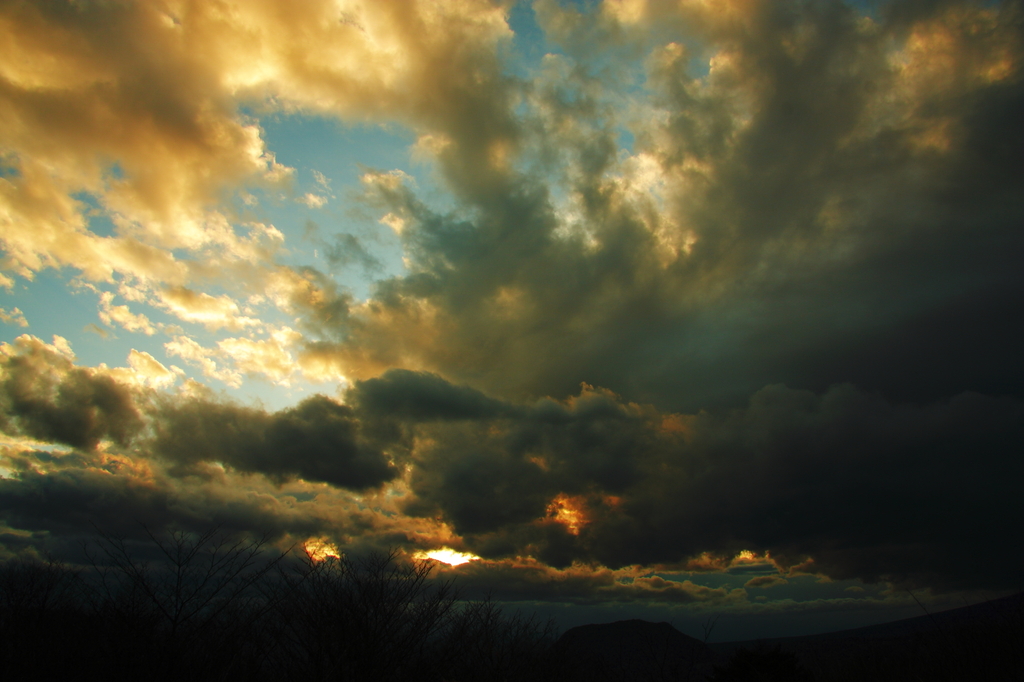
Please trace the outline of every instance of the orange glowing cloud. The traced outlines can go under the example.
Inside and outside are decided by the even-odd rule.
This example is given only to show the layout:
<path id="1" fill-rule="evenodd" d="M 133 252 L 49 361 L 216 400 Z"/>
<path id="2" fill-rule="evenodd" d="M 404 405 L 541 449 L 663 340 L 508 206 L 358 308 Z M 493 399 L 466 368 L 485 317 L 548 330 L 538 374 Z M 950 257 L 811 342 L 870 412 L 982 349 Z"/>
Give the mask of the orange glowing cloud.
<path id="1" fill-rule="evenodd" d="M 304 543 L 304 549 L 312 560 L 316 562 L 321 562 L 331 558 L 340 559 L 342 555 L 336 545 L 323 538 L 311 538 Z"/>
<path id="2" fill-rule="evenodd" d="M 569 533 L 573 535 L 579 535 L 580 531 L 590 520 L 587 515 L 584 499 L 579 496 L 570 496 L 560 492 L 549 504 L 546 511 L 549 518 L 565 526 Z"/>

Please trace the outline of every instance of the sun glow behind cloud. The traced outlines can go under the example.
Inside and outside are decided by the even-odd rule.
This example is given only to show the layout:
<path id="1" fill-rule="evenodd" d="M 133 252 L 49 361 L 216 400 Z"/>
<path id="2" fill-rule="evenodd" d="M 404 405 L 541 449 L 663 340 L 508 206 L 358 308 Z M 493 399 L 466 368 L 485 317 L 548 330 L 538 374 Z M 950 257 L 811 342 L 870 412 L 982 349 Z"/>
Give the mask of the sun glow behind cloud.
<path id="1" fill-rule="evenodd" d="M 573 535 L 579 535 L 580 531 L 589 521 L 585 509 L 585 503 L 581 497 L 567 495 L 561 492 L 549 504 L 547 508 L 548 517 L 561 524 Z"/>
<path id="2" fill-rule="evenodd" d="M 420 560 L 435 560 L 453 566 L 458 566 L 473 561 L 480 560 L 480 557 L 469 553 L 465 553 L 454 550 L 447 547 L 443 547 L 436 550 L 416 552 L 413 557 Z"/>
<path id="3" fill-rule="evenodd" d="M 304 543 L 304 549 L 311 559 L 316 562 L 321 562 L 331 558 L 340 559 L 342 554 L 336 545 L 323 538 L 311 538 Z"/>

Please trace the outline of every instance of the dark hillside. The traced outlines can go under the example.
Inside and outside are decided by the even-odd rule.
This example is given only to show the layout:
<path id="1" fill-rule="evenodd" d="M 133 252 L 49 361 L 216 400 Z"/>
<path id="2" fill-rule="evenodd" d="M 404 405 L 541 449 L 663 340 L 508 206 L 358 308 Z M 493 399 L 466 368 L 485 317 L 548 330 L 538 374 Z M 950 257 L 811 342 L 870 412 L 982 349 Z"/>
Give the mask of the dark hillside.
<path id="1" fill-rule="evenodd" d="M 807 636 L 720 643 L 708 645 L 720 656 L 734 656 L 740 651 L 766 651 L 777 647 L 795 654 L 806 667 L 813 672 L 818 682 L 853 682 L 859 680 L 997 680 L 1024 679 L 1024 595 L 1018 594 L 982 603 L 907 619 L 849 630 Z"/>
<path id="2" fill-rule="evenodd" d="M 652 623 L 641 620 L 627 620 L 604 624 L 591 624 L 569 629 L 556 643 L 554 649 L 555 658 L 569 680 L 664 681 L 703 680 L 719 657 L 704 643 L 680 632 L 668 623 Z"/>

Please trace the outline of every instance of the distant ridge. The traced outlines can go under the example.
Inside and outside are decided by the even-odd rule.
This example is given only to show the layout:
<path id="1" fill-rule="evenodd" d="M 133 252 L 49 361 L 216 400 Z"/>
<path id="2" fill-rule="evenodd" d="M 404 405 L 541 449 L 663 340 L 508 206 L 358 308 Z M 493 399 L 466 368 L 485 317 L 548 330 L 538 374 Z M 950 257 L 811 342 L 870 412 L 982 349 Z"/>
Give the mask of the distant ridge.
<path id="1" fill-rule="evenodd" d="M 954 680 L 999 680 L 1020 679 L 1024 664 L 1024 594 L 1020 593 L 977 604 L 871 626 L 812 635 L 707 644 L 680 632 L 670 624 L 633 620 L 579 626 L 566 631 L 553 647 L 555 679 L 566 682 L 694 682 L 706 680 L 716 666 L 729 666 L 736 651 L 771 652 L 777 647 L 796 655 L 802 664 L 821 680 L 875 680 L 882 682 L 911 679 Z"/>
<path id="2" fill-rule="evenodd" d="M 714 663 L 720 662 L 721 657 L 701 641 L 682 633 L 667 622 L 655 623 L 634 619 L 602 624 L 592 624 L 575 627 L 565 632 L 554 645 L 554 654 L 561 665 L 565 678 L 569 680 L 703 680 Z"/>
<path id="3" fill-rule="evenodd" d="M 887 682 L 891 680 L 926 679 L 938 682 L 948 680 L 1024 680 L 1024 595 L 1017 594 L 978 604 L 872 626 L 807 636 L 720 643 L 709 646 L 720 656 L 731 656 L 741 649 L 752 651 L 769 651 L 777 647 L 794 654 L 818 679 Z"/>
<path id="4" fill-rule="evenodd" d="M 896 638 L 934 632 L 946 628 L 969 627 L 999 618 L 1007 614 L 1020 613 L 1024 607 L 1024 592 L 976 604 L 884 623 L 857 628 L 810 635 L 712 643 L 707 645 L 718 653 L 727 654 L 740 648 L 755 648 L 759 646 L 773 646 L 777 644 L 790 649 L 806 644 L 825 643 L 832 640 L 863 640 Z"/>

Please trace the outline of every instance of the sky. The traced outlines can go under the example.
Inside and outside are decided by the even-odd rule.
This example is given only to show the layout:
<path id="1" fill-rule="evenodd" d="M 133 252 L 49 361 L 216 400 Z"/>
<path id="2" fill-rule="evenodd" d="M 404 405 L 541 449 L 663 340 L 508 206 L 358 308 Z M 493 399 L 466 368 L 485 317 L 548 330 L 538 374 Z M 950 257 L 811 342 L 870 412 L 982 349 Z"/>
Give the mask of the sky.
<path id="1" fill-rule="evenodd" d="M 714 640 L 803 634 L 889 620 L 1007 593 L 1021 587 L 1024 457 L 1024 176 L 1024 3 L 951 0 L 844 2 L 837 0 L 307 0 L 5 0 L 0 12 L 0 557 L 73 556 L 97 531 L 142 538 L 145 528 L 268 533 L 278 547 L 334 547 L 347 554 L 394 548 L 410 560 L 446 548 L 472 560 L 434 570 L 463 588 L 574 625 L 636 617 L 669 622 L 696 637 L 707 618 L 719 616 Z"/>

